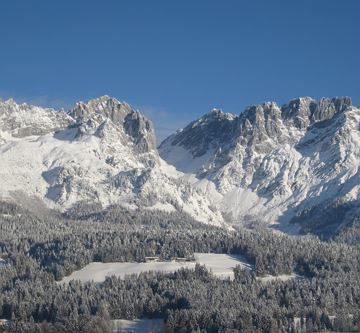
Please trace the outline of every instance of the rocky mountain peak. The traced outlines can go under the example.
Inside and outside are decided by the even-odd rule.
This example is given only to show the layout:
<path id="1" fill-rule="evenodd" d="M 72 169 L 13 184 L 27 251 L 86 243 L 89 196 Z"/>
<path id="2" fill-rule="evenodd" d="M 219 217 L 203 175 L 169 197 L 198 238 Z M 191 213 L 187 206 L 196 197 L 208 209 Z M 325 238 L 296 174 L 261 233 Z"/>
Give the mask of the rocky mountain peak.
<path id="1" fill-rule="evenodd" d="M 223 109 L 217 108 L 213 108 L 210 112 L 203 117 L 204 119 L 211 120 L 219 120 L 217 121 L 226 120 L 232 120 L 236 117 L 230 113 L 226 113 L 221 110 Z"/>
<path id="2" fill-rule="evenodd" d="M 8 132 L 11 136 L 20 138 L 22 137 L 34 135 L 44 135 L 56 131 L 62 130 L 73 123 L 73 119 L 61 110 L 57 110 L 50 108 L 44 108 L 27 104 L 25 103 L 19 104 L 13 99 L 9 99 L 5 101 L 0 101 L 0 131 Z"/>
<path id="3" fill-rule="evenodd" d="M 173 141 L 171 139 L 171 145 L 178 145 L 190 151 L 193 156 L 196 157 L 204 155 L 209 149 L 214 150 L 221 145 L 229 141 L 234 129 L 234 125 L 233 120 L 237 117 L 231 114 L 225 113 L 217 108 L 211 109 L 211 111 L 195 121 L 192 122 L 181 131 L 176 134 Z M 170 141 L 166 140 L 160 145 L 160 149 L 163 149 Z"/>
<path id="4" fill-rule="evenodd" d="M 310 97 L 302 97 L 291 100 L 287 105 L 286 103 L 281 109 L 282 113 L 282 117 L 286 125 L 292 125 L 299 129 L 306 129 L 310 125 L 311 121 L 311 117 L 317 107 L 317 102 Z"/>
<path id="5" fill-rule="evenodd" d="M 352 106 L 352 101 L 350 97 L 337 97 L 332 99 L 328 98 L 321 98 L 316 109 L 315 110 L 312 115 L 312 118 L 313 122 L 320 121 L 332 118 L 334 115 L 336 113 L 345 111 L 348 107 Z"/>
<path id="6" fill-rule="evenodd" d="M 332 118 L 336 113 L 344 111 L 351 106 L 351 99 L 347 97 L 333 98 L 322 98 L 319 102 L 310 97 L 299 97 L 280 107 L 276 103 L 271 101 L 256 105 L 249 106 L 238 116 L 223 112 L 221 109 L 215 108 L 203 116 L 192 122 L 181 131 L 173 135 L 160 145 L 161 154 L 165 155 L 170 148 L 164 148 L 170 143 L 171 146 L 179 146 L 189 151 L 194 158 L 203 156 L 211 149 L 222 146 L 221 148 L 233 146 L 239 144 L 244 147 L 248 147 L 251 151 L 262 152 L 269 151 L 279 144 L 293 144 L 313 123 Z M 223 152 L 227 150 L 222 149 Z"/>
<path id="7" fill-rule="evenodd" d="M 256 145 L 268 139 L 275 139 L 281 136 L 281 127 L 282 123 L 281 114 L 281 110 L 275 102 L 267 102 L 262 104 L 248 107 L 238 118 L 237 124 L 236 137 L 244 144 Z"/>
<path id="8" fill-rule="evenodd" d="M 281 108 L 284 121 L 287 125 L 292 125 L 299 129 L 306 129 L 310 124 L 332 118 L 337 112 L 342 112 L 352 105 L 351 98 L 347 97 L 325 98 L 321 98 L 319 102 L 309 97 L 302 97 L 290 101 Z"/>
<path id="9" fill-rule="evenodd" d="M 128 104 L 124 102 L 121 102 L 114 98 L 105 95 L 101 97 L 91 100 L 85 103 L 80 101 L 73 109 L 69 111 L 69 115 L 75 119 L 79 127 L 80 133 L 99 133 L 103 136 L 105 132 L 104 130 L 106 127 L 117 128 L 119 132 L 124 132 L 134 144 L 137 151 L 141 153 L 147 152 L 156 148 L 156 142 L 154 129 L 151 121 L 146 118 Z M 110 121 L 115 127 L 109 126 L 108 121 Z"/>
<path id="10" fill-rule="evenodd" d="M 264 125 L 263 121 L 267 122 L 270 120 L 275 120 L 273 119 L 281 118 L 281 114 L 280 109 L 276 103 L 274 102 L 266 102 L 264 103 L 259 105 L 255 105 L 247 107 L 244 112 L 240 114 L 240 118 L 248 120 L 251 124 L 259 123 L 257 124 L 259 125 Z"/>
<path id="11" fill-rule="evenodd" d="M 82 102 L 78 102 L 73 109 L 69 111 L 69 114 L 79 122 L 87 122 L 90 118 L 95 119 L 97 118 L 101 120 L 105 118 L 109 118 L 116 124 L 121 123 L 127 114 L 133 111 L 131 107 L 127 103 L 121 102 L 114 98 L 105 95 L 95 99 L 90 100 L 86 103 Z"/>
<path id="12" fill-rule="evenodd" d="M 16 103 L 14 99 L 12 98 L 6 99 L 8 100 L 2 100 L 0 97 L 0 103 L 2 106 L 7 105 L 15 105 Z"/>

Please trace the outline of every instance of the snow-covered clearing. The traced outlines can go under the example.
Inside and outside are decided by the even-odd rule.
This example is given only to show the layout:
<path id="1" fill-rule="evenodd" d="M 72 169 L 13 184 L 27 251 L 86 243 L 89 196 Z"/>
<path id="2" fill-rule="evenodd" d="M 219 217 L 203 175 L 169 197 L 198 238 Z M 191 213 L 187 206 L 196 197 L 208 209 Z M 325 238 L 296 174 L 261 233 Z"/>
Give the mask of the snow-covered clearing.
<path id="1" fill-rule="evenodd" d="M 196 261 L 203 265 L 208 269 L 212 271 L 214 275 L 218 277 L 223 279 L 227 278 L 234 279 L 234 274 L 233 269 L 239 264 L 242 268 L 251 270 L 252 268 L 251 264 L 249 264 L 243 256 L 231 254 L 232 255 L 224 254 L 202 253 L 195 253 Z"/>
<path id="2" fill-rule="evenodd" d="M 61 282 L 67 283 L 72 280 L 80 280 L 81 282 L 85 282 L 92 281 L 98 283 L 104 282 L 106 277 L 110 276 L 114 276 L 118 277 L 123 278 L 127 275 L 135 274 L 139 274 L 143 272 L 154 271 L 169 272 L 173 272 L 183 267 L 188 267 L 192 268 L 195 267 L 195 263 L 184 263 L 172 261 L 167 262 L 149 262 L 145 263 L 127 262 L 122 263 L 118 262 L 109 263 L 93 262 L 89 264 L 82 269 L 78 271 L 73 272 L 70 276 L 64 278 Z"/>
<path id="3" fill-rule="evenodd" d="M 293 279 L 300 279 L 304 277 L 294 273 L 291 274 L 283 274 L 275 276 L 273 275 L 267 275 L 260 277 L 255 278 L 258 280 L 259 280 L 264 283 L 276 281 L 287 281 Z"/>
<path id="4" fill-rule="evenodd" d="M 67 283 L 72 280 L 79 280 L 83 282 L 93 281 L 97 283 L 103 282 L 107 276 L 115 276 L 123 278 L 127 275 L 151 271 L 173 272 L 182 268 L 194 268 L 197 261 L 200 264 L 204 265 L 216 275 L 220 278 L 234 277 L 233 270 L 237 264 L 247 269 L 251 269 L 251 265 L 242 256 L 236 255 L 205 253 L 196 253 L 195 256 L 196 262 L 182 262 L 173 261 L 165 262 L 147 262 L 143 263 L 129 262 L 121 263 L 117 262 L 111 263 L 107 263 L 93 262 L 89 264 L 82 269 L 74 272 L 69 276 L 66 277 L 60 282 Z"/>
<path id="5" fill-rule="evenodd" d="M 119 319 L 117 320 L 113 320 L 114 326 L 114 333 L 126 333 L 124 332 L 145 333 L 149 332 L 154 333 L 165 333 L 165 325 L 163 319 L 143 319 L 127 320 Z"/>

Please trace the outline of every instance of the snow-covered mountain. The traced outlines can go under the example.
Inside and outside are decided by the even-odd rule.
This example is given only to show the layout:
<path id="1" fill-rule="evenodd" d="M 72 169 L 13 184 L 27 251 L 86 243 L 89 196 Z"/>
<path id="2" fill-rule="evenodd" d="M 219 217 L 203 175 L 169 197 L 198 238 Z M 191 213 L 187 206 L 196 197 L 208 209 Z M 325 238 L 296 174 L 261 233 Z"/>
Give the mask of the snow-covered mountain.
<path id="1" fill-rule="evenodd" d="M 67 112 L 21 104 L 17 104 L 14 100 L 0 101 L 0 171 L 1 197 L 20 198 L 40 198 L 50 207 L 65 210 L 80 202 L 96 203 L 105 206 L 118 203 L 129 208 L 145 207 L 170 211 L 175 210 L 183 210 L 200 221 L 220 225 L 223 221 L 221 212 L 214 208 L 203 191 L 192 187 L 184 175 L 161 159 L 156 148 L 155 136 L 152 123 L 128 105 L 108 96 L 104 96 L 85 103 L 80 102 L 71 110 Z"/>
<path id="2" fill-rule="evenodd" d="M 193 175 L 193 186 L 207 192 L 214 205 L 227 214 L 227 218 L 235 223 L 263 222 L 267 224 L 279 224 L 280 228 L 290 231 L 288 222 L 299 222 L 304 230 L 318 228 L 318 232 L 326 232 L 327 228 L 337 228 L 357 214 L 360 195 L 360 179 L 359 175 L 360 155 L 360 109 L 353 106 L 350 98 L 323 99 L 319 101 L 306 97 L 295 99 L 280 108 L 274 101 L 250 107 L 238 116 L 231 115 L 215 109 L 166 139 L 159 147 L 160 156 L 179 170 Z M 328 215 L 324 221 L 325 211 Z"/>
<path id="3" fill-rule="evenodd" d="M 308 97 L 296 99 L 281 107 L 272 102 L 249 107 L 237 116 L 215 109 L 168 138 L 157 148 L 152 123 L 129 105 L 107 95 L 84 103 L 80 102 L 68 112 L 16 103 L 12 100 L 0 101 L 0 172 L 1 196 L 21 200 L 25 198 L 39 198 L 50 207 L 64 211 L 79 203 L 96 203 L 104 207 L 114 204 L 132 209 L 141 208 L 185 211 L 199 221 L 219 225 L 226 223 L 249 225 L 256 223 L 276 226 L 288 232 L 307 230 L 323 233 L 331 233 L 360 214 L 360 197 L 360 109 L 352 105 L 350 98 L 322 99 L 318 101 Z"/>

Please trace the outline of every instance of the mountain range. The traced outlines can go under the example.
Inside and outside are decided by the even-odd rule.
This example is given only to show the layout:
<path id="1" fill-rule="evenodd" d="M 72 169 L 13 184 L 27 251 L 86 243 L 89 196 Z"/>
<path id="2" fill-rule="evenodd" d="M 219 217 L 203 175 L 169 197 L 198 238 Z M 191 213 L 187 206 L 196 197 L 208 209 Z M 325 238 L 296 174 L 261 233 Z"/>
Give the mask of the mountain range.
<path id="1" fill-rule="evenodd" d="M 282 106 L 272 102 L 251 106 L 236 116 L 214 109 L 170 136 L 157 147 L 153 123 L 127 104 L 107 95 L 85 102 L 79 102 L 69 112 L 17 103 L 13 100 L 0 101 L 0 179 L 2 199 L 20 201 L 39 200 L 49 207 L 63 212 L 81 203 L 97 204 L 102 206 L 119 205 L 131 210 L 139 208 L 168 211 L 183 211 L 201 222 L 227 227 L 248 226 L 265 226 L 291 233 L 313 232 L 325 236 L 332 235 L 352 223 L 359 213 L 360 186 L 359 170 L 360 152 L 360 109 L 353 105 L 349 97 L 315 100 L 308 97 L 297 98 Z"/>

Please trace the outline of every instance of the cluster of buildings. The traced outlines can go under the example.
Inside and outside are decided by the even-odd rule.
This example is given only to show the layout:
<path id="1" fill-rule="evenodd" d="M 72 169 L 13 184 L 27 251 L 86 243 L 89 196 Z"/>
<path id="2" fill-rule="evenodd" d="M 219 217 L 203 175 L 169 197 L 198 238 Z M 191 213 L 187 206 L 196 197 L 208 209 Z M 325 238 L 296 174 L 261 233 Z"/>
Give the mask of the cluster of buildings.
<path id="1" fill-rule="evenodd" d="M 193 257 L 172 257 L 168 260 L 165 260 L 161 259 L 161 261 L 159 256 L 154 256 L 152 257 L 145 257 L 145 262 L 151 262 L 168 261 L 185 262 L 195 262 L 195 258 Z"/>

